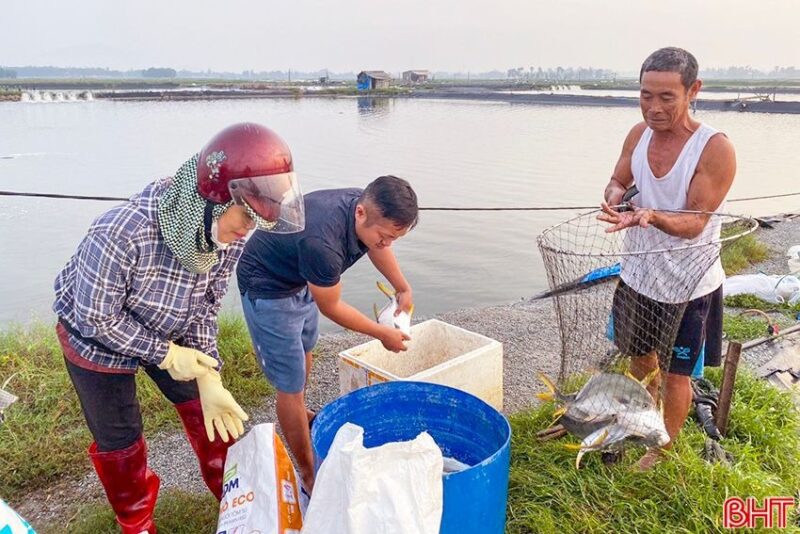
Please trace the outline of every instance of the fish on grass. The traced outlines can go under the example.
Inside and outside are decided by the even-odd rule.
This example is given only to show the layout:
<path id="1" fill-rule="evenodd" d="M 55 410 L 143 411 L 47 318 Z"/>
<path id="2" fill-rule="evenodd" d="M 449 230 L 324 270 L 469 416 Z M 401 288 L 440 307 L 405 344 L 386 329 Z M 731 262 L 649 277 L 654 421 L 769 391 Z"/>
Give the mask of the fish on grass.
<path id="1" fill-rule="evenodd" d="M 632 376 L 613 373 L 600 373 L 592 376 L 578 392 L 573 394 L 563 394 L 546 375 L 538 374 L 550 391 L 537 394 L 538 398 L 545 401 L 554 401 L 561 406 L 555 413 L 559 423 L 569 432 L 582 440 L 580 445 L 568 446 L 577 450 L 576 469 L 580 466 L 581 459 L 587 452 L 621 450 L 626 443 L 643 445 L 647 447 L 661 447 L 671 441 L 664 424 L 663 415 L 645 386 L 656 377 L 657 370 L 640 382 Z"/>

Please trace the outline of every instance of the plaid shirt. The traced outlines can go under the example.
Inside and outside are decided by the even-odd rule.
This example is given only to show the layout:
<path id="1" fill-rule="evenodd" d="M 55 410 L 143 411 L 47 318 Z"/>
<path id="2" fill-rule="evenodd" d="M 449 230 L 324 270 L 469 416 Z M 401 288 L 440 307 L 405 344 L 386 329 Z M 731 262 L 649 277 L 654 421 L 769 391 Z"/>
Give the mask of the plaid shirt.
<path id="1" fill-rule="evenodd" d="M 171 182 L 167 177 L 151 184 L 125 204 L 115 207 L 95 220 L 77 251 L 55 280 L 56 299 L 53 308 L 56 314 L 83 337 L 69 336 L 70 346 L 94 367 L 133 372 L 143 363 L 160 364 L 168 350 L 168 341 L 199 350 L 219 360 L 216 341 L 218 329 L 217 316 L 233 269 L 243 250 L 243 242 L 237 241 L 219 253 L 220 261 L 207 274 L 194 274 L 182 266 L 164 242 L 157 223 L 157 201 Z"/>

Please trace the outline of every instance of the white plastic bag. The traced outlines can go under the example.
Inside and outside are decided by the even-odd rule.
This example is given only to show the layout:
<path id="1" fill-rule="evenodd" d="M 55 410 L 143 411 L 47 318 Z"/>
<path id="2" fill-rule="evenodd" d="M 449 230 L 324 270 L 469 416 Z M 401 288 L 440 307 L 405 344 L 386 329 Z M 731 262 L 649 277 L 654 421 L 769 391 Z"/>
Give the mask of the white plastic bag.
<path id="1" fill-rule="evenodd" d="M 223 480 L 223 492 L 217 529 L 218 534 L 259 532 L 263 534 L 299 534 L 303 524 L 302 515 L 302 503 L 298 489 L 297 476 L 291 460 L 280 438 L 275 432 L 274 424 L 260 424 L 253 427 L 251 431 L 228 449 Z"/>
<path id="2" fill-rule="evenodd" d="M 447 474 L 461 471 L 469 468 L 470 466 L 454 458 L 450 457 L 443 457 L 443 473 Z"/>
<path id="3" fill-rule="evenodd" d="M 785 302 L 789 302 L 794 299 L 797 299 L 800 294 L 800 280 L 796 276 L 786 275 L 778 278 L 775 285 L 775 291 L 778 296 L 784 299 Z"/>
<path id="4" fill-rule="evenodd" d="M 36 534 L 33 528 L 9 506 L 0 498 L 0 534 Z"/>
<path id="5" fill-rule="evenodd" d="M 338 431 L 325 460 L 318 471 L 313 493 L 304 521 L 303 534 L 438 534 L 441 522 L 443 491 L 442 473 L 443 463 L 441 451 L 429 434 L 424 432 L 412 441 L 389 443 L 373 448 L 363 447 L 363 428 L 346 422 Z"/>
<path id="6" fill-rule="evenodd" d="M 788 275 L 777 275 L 754 274 L 750 275 L 739 275 L 730 277 L 725 280 L 723 287 L 723 293 L 724 297 L 741 294 L 750 294 L 771 303 L 797 302 L 800 298 L 800 281 L 796 276 Z"/>
<path id="7" fill-rule="evenodd" d="M 789 248 L 786 253 L 788 260 L 787 260 L 790 273 L 794 274 L 800 272 L 800 245 L 796 245 Z"/>

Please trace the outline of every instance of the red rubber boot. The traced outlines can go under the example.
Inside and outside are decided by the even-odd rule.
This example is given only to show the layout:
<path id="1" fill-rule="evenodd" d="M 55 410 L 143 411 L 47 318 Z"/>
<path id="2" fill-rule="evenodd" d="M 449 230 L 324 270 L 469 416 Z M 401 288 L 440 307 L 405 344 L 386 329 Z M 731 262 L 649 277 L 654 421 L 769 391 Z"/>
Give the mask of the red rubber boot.
<path id="1" fill-rule="evenodd" d="M 146 445 L 142 436 L 134 444 L 124 449 L 106 452 L 97 452 L 97 443 L 92 443 L 88 452 L 109 501 L 124 534 L 156 533 L 153 515 L 160 483 L 158 476 L 147 467 Z"/>
<path id="2" fill-rule="evenodd" d="M 200 400 L 198 399 L 174 405 L 181 418 L 189 441 L 198 458 L 203 479 L 210 490 L 217 500 L 221 500 L 222 492 L 222 480 L 227 450 L 236 441 L 231 438 L 226 444 L 218 435 L 213 442 L 209 441 L 206 433 Z"/>

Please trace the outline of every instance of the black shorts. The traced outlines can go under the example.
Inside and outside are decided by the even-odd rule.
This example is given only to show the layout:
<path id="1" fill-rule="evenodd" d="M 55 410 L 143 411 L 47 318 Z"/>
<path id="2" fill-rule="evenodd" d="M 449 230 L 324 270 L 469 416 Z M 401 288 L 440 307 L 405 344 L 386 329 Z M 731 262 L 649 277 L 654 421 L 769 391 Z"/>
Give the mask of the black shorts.
<path id="1" fill-rule="evenodd" d="M 722 287 L 708 294 L 683 304 L 663 303 L 649 298 L 635 291 L 621 280 L 614 294 L 612 309 L 614 340 L 622 355 L 642 356 L 655 351 L 661 363 L 670 373 L 691 376 L 701 352 L 705 349 L 705 366 L 720 366 L 722 333 Z"/>

